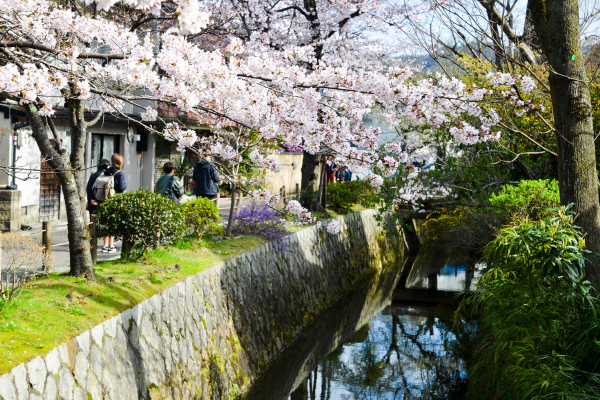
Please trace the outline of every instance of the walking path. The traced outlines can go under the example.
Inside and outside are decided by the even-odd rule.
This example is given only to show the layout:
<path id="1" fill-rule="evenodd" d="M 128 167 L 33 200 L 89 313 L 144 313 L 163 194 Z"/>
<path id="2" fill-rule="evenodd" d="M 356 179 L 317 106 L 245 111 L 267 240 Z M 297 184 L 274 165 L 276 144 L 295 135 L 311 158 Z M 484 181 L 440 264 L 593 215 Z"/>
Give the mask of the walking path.
<path id="1" fill-rule="evenodd" d="M 53 260 L 54 272 L 65 272 L 69 270 L 70 261 L 69 254 L 69 246 L 67 244 L 56 246 L 51 249 Z M 55 245 L 68 243 L 67 224 L 66 220 L 52 221 L 51 245 Z M 115 253 L 104 253 L 100 251 L 103 245 L 103 241 L 100 237 L 98 241 L 98 246 L 97 261 L 108 261 L 120 258 L 120 253 L 122 242 L 115 243 L 115 247 L 120 250 Z M 41 243 L 42 239 L 42 222 L 31 224 L 32 230 L 19 232 L 24 235 L 27 235 Z M 223 198 L 219 203 L 220 215 L 224 223 L 228 219 L 231 202 L 231 198 Z M 190 196 L 184 195 L 181 203 L 195 199 L 195 196 Z M 251 199 L 243 198 L 240 205 L 245 205 L 250 203 Z"/>

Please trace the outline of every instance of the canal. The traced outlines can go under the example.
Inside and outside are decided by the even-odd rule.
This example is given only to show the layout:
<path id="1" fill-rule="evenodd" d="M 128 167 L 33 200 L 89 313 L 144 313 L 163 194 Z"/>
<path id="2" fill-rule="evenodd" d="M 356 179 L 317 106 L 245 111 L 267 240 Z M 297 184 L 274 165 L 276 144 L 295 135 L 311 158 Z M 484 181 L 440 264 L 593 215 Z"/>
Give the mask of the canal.
<path id="1" fill-rule="evenodd" d="M 447 257 L 430 252 L 409 257 L 399 264 L 387 266 L 339 299 L 328 309 L 295 341 L 277 357 L 244 396 L 245 400 L 289 400 L 442 399 L 465 399 L 467 386 L 469 359 L 474 343 L 477 326 L 476 321 L 454 320 L 454 313 L 458 304 L 457 293 L 468 291 L 481 273 L 482 267 L 471 260 L 450 262 Z"/>

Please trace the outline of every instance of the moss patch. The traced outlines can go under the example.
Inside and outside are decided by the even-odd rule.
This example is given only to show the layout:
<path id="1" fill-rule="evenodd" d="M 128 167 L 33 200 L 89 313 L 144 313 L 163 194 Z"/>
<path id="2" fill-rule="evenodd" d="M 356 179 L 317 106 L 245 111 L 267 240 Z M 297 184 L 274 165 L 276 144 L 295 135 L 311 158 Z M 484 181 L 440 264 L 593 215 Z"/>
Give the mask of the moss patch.
<path id="1" fill-rule="evenodd" d="M 124 263 L 120 261 L 98 263 L 96 270 L 98 280 L 93 282 L 60 274 L 51 274 L 34 282 L 15 300 L 6 304 L 0 310 L 0 375 L 8 372 L 15 366 L 38 356 L 43 356 L 56 346 L 139 303 L 155 294 L 184 279 L 234 256 L 257 247 L 266 242 L 260 238 L 244 236 L 236 240 L 213 241 L 209 239 L 199 241 L 195 238 L 187 238 L 172 246 L 166 246 L 150 252 L 141 261 Z"/>

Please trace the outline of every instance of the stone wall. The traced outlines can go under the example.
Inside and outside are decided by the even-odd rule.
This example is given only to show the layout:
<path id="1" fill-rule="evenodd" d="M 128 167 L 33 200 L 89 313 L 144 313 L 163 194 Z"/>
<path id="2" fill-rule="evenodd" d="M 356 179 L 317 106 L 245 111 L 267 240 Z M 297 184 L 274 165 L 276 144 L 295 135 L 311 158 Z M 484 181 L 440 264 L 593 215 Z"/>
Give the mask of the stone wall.
<path id="1" fill-rule="evenodd" d="M 13 190 L 0 190 L 0 231 L 14 231 L 20 229 L 21 203 L 21 191 Z"/>
<path id="2" fill-rule="evenodd" d="M 278 354 L 326 307 L 360 281 L 386 264 L 394 262 L 402 255 L 400 240 L 383 235 L 375 220 L 373 211 L 364 211 L 339 219 L 343 228 L 339 235 L 331 235 L 313 226 L 290 236 L 290 252 L 276 254 L 268 244 L 188 278 L 132 308 L 59 346 L 45 356 L 17 366 L 8 374 L 0 376 L 0 400 L 27 399 L 228 399 L 240 395 Z"/>

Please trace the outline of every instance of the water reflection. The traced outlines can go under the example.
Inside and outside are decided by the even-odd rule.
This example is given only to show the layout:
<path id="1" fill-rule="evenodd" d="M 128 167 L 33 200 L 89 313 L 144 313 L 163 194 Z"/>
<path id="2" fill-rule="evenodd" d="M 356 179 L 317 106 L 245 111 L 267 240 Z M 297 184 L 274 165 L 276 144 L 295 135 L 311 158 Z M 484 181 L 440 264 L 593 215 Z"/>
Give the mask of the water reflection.
<path id="1" fill-rule="evenodd" d="M 457 251 L 451 252 L 444 251 L 444 249 L 431 248 L 419 253 L 414 260 L 413 265 L 406 279 L 405 284 L 405 288 L 457 292 L 470 291 L 484 270 L 485 265 L 477 262 L 477 258 L 472 258 L 469 254 Z"/>
<path id="2" fill-rule="evenodd" d="M 330 400 L 338 399 L 463 399 L 467 388 L 467 366 L 464 360 L 464 339 L 471 340 L 476 327 L 472 324 L 464 325 L 467 330 L 457 334 L 451 330 L 451 321 L 432 307 L 418 306 L 414 307 L 398 306 L 389 306 L 370 320 L 368 324 L 357 332 L 365 336 L 357 341 L 348 340 L 345 344 L 326 357 L 301 385 L 291 394 L 290 399 Z"/>
<path id="3" fill-rule="evenodd" d="M 483 271 L 484 264 L 477 264 L 473 267 L 468 267 L 464 265 L 449 265 L 439 270 L 431 272 L 425 278 L 417 278 L 407 283 L 407 288 L 419 289 L 423 289 L 452 292 L 460 292 L 473 290 L 475 284 Z"/>
<path id="4" fill-rule="evenodd" d="M 457 327 L 453 326 L 453 312 L 456 306 L 455 291 L 464 290 L 477 275 L 477 270 L 472 273 L 464 268 L 448 267 L 442 262 L 432 272 L 432 263 L 425 264 L 418 257 L 406 259 L 403 265 L 389 268 L 349 294 L 335 304 L 272 364 L 263 376 L 253 385 L 245 396 L 245 400 L 300 400 L 429 399 L 463 399 L 466 393 L 467 377 L 467 357 L 475 336 L 476 326 L 474 322 L 466 322 Z M 425 279 L 415 279 L 424 275 Z"/>

